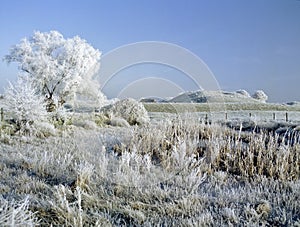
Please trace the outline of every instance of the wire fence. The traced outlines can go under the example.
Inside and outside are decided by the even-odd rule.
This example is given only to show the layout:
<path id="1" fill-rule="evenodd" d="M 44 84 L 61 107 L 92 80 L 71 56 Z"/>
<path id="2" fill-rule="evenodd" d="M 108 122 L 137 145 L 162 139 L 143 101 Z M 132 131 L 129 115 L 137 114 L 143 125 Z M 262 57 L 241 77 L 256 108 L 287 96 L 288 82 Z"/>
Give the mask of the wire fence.
<path id="1" fill-rule="evenodd" d="M 229 112 L 220 112 L 206 113 L 202 112 L 196 113 L 196 117 L 199 118 L 206 120 L 223 120 L 227 121 L 235 119 L 245 119 L 264 120 L 283 121 L 287 122 L 294 121 L 300 121 L 300 112 L 296 111 L 289 111 L 291 112 L 285 111 L 279 111 L 275 112 L 269 111 L 254 111 L 250 112 L 244 111 L 233 111 Z M 154 119 L 172 117 L 173 114 L 155 112 L 157 113 L 149 113 L 150 117 Z M 5 112 L 3 108 L 1 106 L 0 111 L 0 122 L 3 122 L 5 119 Z"/>
<path id="2" fill-rule="evenodd" d="M 246 113 L 244 112 L 241 116 L 241 112 L 237 112 L 237 115 L 236 112 L 225 112 L 224 115 L 224 120 L 229 120 L 233 118 L 247 118 L 247 117 L 251 119 L 254 118 L 258 119 L 271 120 L 275 121 L 277 120 L 289 122 L 291 114 L 288 113 L 290 112 L 275 112 L 264 111 L 260 112 L 252 112 Z M 206 115 L 206 118 L 208 118 L 208 115 Z M 299 116 L 300 118 L 300 114 L 299 112 Z"/>
<path id="3" fill-rule="evenodd" d="M 215 122 L 220 121 L 243 120 L 264 121 L 268 121 L 291 122 L 300 122 L 300 111 L 246 111 L 240 110 L 242 111 L 215 112 L 206 112 L 188 113 L 188 115 L 184 115 L 187 113 L 179 114 L 182 117 L 191 117 L 196 119 L 200 119 L 206 122 L 206 121 Z M 150 118 L 158 120 L 167 119 L 173 119 L 177 115 L 172 113 L 149 112 Z"/>

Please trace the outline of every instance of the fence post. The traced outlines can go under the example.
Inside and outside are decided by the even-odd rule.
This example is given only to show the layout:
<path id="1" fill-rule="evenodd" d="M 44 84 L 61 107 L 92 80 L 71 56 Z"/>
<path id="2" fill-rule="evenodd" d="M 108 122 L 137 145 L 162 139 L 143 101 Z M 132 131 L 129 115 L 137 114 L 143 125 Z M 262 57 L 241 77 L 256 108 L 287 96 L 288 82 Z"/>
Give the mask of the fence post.
<path id="1" fill-rule="evenodd" d="M 288 122 L 288 112 L 286 112 L 286 122 Z"/>
<path id="2" fill-rule="evenodd" d="M 2 107 L 0 110 L 0 122 L 4 121 L 4 111 Z"/>
<path id="3" fill-rule="evenodd" d="M 205 117 L 205 122 L 207 125 L 208 121 L 208 114 L 206 114 Z"/>

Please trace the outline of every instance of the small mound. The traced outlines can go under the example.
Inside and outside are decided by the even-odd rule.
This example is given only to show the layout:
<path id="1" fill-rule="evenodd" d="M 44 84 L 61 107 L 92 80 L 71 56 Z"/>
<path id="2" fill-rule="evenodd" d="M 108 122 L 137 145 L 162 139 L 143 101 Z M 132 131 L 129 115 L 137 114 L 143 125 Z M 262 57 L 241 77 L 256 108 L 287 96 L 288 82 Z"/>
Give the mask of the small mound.
<path id="1" fill-rule="evenodd" d="M 113 104 L 104 107 L 100 110 L 111 119 L 119 118 L 123 118 L 124 119 L 131 125 L 141 125 L 146 124 L 150 120 L 147 112 L 143 104 L 133 99 L 128 99 L 120 100 Z"/>

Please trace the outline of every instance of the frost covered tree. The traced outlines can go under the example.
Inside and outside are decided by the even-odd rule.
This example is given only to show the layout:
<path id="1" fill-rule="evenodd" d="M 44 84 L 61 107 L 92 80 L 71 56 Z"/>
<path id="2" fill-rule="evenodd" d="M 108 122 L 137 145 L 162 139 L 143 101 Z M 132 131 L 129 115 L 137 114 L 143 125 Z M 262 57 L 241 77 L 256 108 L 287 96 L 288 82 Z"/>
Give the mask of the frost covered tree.
<path id="1" fill-rule="evenodd" d="M 265 92 L 261 90 L 257 90 L 252 96 L 252 98 L 256 99 L 262 102 L 266 102 L 268 98 L 268 97 L 265 93 Z"/>
<path id="2" fill-rule="evenodd" d="M 73 95 L 74 96 L 69 97 L 69 102 L 70 100 L 74 108 L 77 107 L 81 107 L 85 106 L 86 107 L 90 106 L 97 107 L 101 107 L 105 105 L 109 102 L 106 97 L 101 91 L 100 85 L 94 78 L 93 80 L 94 73 L 90 73 L 85 77 L 84 81 L 81 82 Z"/>
<path id="3" fill-rule="evenodd" d="M 13 85 L 11 82 L 5 90 L 4 99 L 4 106 L 5 110 L 11 115 L 19 129 L 20 130 L 24 130 L 30 127 L 34 122 L 43 121 L 46 119 L 47 113 L 45 108 L 45 104 L 44 100 L 41 96 L 37 96 L 35 90 L 30 82 L 26 76 L 19 76 L 18 80 Z"/>
<path id="4" fill-rule="evenodd" d="M 84 40 L 77 36 L 68 39 L 64 39 L 63 35 L 56 31 L 52 31 L 44 33 L 37 31 L 29 39 L 25 38 L 11 49 L 9 54 L 4 57 L 4 60 L 9 63 L 14 62 L 18 63 L 19 69 L 27 74 L 31 82 L 37 93 L 45 97 L 48 101 L 48 111 L 53 111 L 54 107 L 65 102 L 66 98 L 71 96 L 81 84 L 91 83 L 91 75 L 98 67 L 101 54 L 99 50 L 95 49 Z M 98 82 L 94 80 L 92 84 L 96 84 Z"/>

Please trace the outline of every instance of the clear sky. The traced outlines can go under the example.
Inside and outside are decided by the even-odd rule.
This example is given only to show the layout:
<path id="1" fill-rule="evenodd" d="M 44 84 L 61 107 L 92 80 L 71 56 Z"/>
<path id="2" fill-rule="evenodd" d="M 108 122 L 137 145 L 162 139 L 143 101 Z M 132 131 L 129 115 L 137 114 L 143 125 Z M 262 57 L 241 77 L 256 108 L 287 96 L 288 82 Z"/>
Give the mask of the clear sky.
<path id="1" fill-rule="evenodd" d="M 69 0 L 0 0 L 0 58 L 8 53 L 11 46 L 18 43 L 21 38 L 30 36 L 36 30 L 44 32 L 52 30 L 57 30 L 67 37 L 79 35 L 104 54 L 122 45 L 142 41 L 162 41 L 172 43 L 186 48 L 201 58 L 209 67 L 214 74 L 222 89 L 232 91 L 242 88 L 252 93 L 256 90 L 262 89 L 269 95 L 270 101 L 282 102 L 296 100 L 300 100 L 300 1 L 296 0 L 172 0 L 118 0 L 103 1 L 97 0 Z M 16 65 L 8 65 L 1 61 L 0 66 L 0 94 L 7 84 L 7 80 L 15 80 L 17 72 Z M 169 73 L 173 70 L 165 69 L 159 73 Z M 147 76 L 151 76 L 148 72 L 144 72 Z"/>

